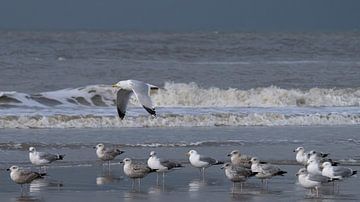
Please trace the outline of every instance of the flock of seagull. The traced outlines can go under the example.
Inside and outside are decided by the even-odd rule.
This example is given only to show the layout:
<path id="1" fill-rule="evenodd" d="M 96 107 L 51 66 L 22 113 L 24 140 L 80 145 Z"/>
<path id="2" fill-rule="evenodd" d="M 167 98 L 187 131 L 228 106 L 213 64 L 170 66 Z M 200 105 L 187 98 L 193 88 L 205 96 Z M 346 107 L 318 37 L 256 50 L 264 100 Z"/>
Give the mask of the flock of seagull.
<path id="1" fill-rule="evenodd" d="M 192 166 L 199 169 L 204 180 L 205 176 L 205 169 L 214 165 L 222 165 L 220 169 L 224 169 L 225 175 L 229 180 L 233 182 L 233 189 L 236 183 L 241 183 L 241 190 L 243 185 L 249 178 L 254 176 L 267 185 L 269 179 L 275 176 L 282 176 L 288 172 L 282 170 L 277 166 L 272 164 L 260 161 L 257 157 L 241 154 L 239 150 L 235 150 L 228 154 L 230 161 L 225 163 L 210 157 L 199 154 L 196 150 L 191 150 L 186 153 Z M 319 153 L 314 151 L 306 152 L 302 146 L 293 151 L 296 152 L 296 161 L 303 166 L 296 174 L 300 185 L 305 188 L 310 189 L 311 192 L 315 191 L 317 197 L 319 194 L 319 187 L 326 183 L 332 182 L 353 176 L 358 172 L 350 168 L 339 166 L 330 159 L 326 158 L 328 154 Z M 151 151 L 147 163 L 135 161 L 130 158 L 124 158 L 121 163 L 123 163 L 123 171 L 125 175 L 133 180 L 132 185 L 133 188 L 137 179 L 140 188 L 141 179 L 153 172 L 157 172 L 157 184 L 158 182 L 159 174 L 162 174 L 164 184 L 165 173 L 174 170 L 184 167 L 181 163 L 174 161 L 161 159 L 157 155 L 155 151 Z M 26 170 L 14 165 L 7 169 L 10 173 L 10 178 L 16 183 L 21 185 L 21 191 L 23 184 L 31 183 L 34 179 L 43 178 L 46 174 L 46 169 L 42 170 L 42 168 L 57 160 L 63 160 L 64 155 L 37 151 L 34 147 L 29 147 L 29 157 L 30 161 L 33 165 L 40 166 L 38 172 Z M 125 152 L 117 148 L 107 148 L 101 143 L 95 146 L 97 157 L 101 160 L 108 163 L 110 170 L 110 161 Z"/>

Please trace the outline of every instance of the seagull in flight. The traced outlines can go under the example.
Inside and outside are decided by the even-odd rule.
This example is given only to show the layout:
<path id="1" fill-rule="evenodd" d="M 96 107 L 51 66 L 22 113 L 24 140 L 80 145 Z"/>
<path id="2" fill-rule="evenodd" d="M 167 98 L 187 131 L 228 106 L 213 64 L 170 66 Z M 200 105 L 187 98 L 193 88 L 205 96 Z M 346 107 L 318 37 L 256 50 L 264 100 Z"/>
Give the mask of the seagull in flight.
<path id="1" fill-rule="evenodd" d="M 150 90 L 153 89 L 158 89 L 158 87 L 141 81 L 133 80 L 124 80 L 112 85 L 114 87 L 119 89 L 117 92 L 116 104 L 119 117 L 122 119 L 125 117 L 127 105 L 132 94 L 134 94 L 138 100 L 145 110 L 153 116 L 154 116 L 155 118 L 156 114 L 155 108 L 150 97 Z"/>

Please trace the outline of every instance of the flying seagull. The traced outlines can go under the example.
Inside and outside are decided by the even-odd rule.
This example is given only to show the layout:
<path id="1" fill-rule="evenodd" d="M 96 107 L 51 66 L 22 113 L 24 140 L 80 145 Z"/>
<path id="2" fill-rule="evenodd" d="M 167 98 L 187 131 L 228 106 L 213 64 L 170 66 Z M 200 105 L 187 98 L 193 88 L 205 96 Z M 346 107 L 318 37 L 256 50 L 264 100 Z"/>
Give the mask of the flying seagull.
<path id="1" fill-rule="evenodd" d="M 141 104 L 147 112 L 151 114 L 152 116 L 156 116 L 156 112 L 151 99 L 150 96 L 150 90 L 153 89 L 159 89 L 156 86 L 142 82 L 143 81 L 131 80 L 126 80 L 122 81 L 120 81 L 117 83 L 112 86 L 120 89 L 117 92 L 117 97 L 116 102 L 118 114 L 121 120 L 125 117 L 127 105 L 132 94 L 133 93 L 134 93 L 136 97 Z"/>

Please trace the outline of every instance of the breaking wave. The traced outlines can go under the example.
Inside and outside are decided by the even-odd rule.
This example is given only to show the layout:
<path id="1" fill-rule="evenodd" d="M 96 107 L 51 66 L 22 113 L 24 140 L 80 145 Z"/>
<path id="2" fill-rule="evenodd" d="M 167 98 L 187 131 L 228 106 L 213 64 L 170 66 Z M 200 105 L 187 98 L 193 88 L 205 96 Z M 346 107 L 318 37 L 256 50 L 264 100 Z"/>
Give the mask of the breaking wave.
<path id="1" fill-rule="evenodd" d="M 129 116 L 125 119 L 121 121 L 115 116 L 80 115 L 58 115 L 44 116 L 40 115 L 18 116 L 0 116 L 0 128 L 109 128 L 132 127 L 202 127 L 225 126 L 268 126 L 307 125 L 355 125 L 360 124 L 360 114 L 345 114 L 341 113 L 319 114 L 296 114 L 290 115 L 274 113 L 261 113 L 239 114 L 221 114 L 187 114 L 183 115 L 165 114 L 161 115 L 156 118 L 153 118 L 146 115 L 136 116 L 135 117 Z"/>
<path id="2" fill-rule="evenodd" d="M 244 90 L 232 88 L 226 89 L 222 89 L 214 87 L 204 88 L 195 83 L 180 83 L 166 82 L 162 88 L 152 95 L 155 106 L 162 107 L 259 107 L 273 107 L 296 106 L 314 107 L 325 106 L 360 106 L 360 88 L 332 89 L 312 88 L 308 90 L 292 89 L 284 89 L 274 86 Z M 90 85 L 84 87 L 45 92 L 34 94 L 29 94 L 17 92 L 0 92 L 0 107 L 45 107 L 68 106 L 98 106 L 103 107 L 115 105 L 115 91 L 110 85 Z M 136 99 L 132 98 L 129 105 L 137 105 Z"/>

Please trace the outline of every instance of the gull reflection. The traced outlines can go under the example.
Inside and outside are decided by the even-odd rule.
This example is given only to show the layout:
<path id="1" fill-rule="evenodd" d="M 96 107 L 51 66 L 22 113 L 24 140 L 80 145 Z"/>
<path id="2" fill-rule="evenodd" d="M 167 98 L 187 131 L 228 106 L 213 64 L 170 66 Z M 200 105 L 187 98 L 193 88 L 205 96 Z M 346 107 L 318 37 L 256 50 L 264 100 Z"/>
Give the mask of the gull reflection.
<path id="1" fill-rule="evenodd" d="M 55 187 L 59 188 L 63 186 L 62 182 L 56 180 L 52 180 L 47 178 L 43 178 L 41 179 L 37 179 L 31 182 L 29 188 L 29 192 L 34 193 L 40 192 L 42 190 L 47 189 L 45 188 Z"/>
<path id="2" fill-rule="evenodd" d="M 102 185 L 114 183 L 118 183 L 118 182 L 123 179 L 121 178 L 111 174 L 111 172 L 107 172 L 97 177 L 96 178 L 96 184 L 98 185 Z"/>

